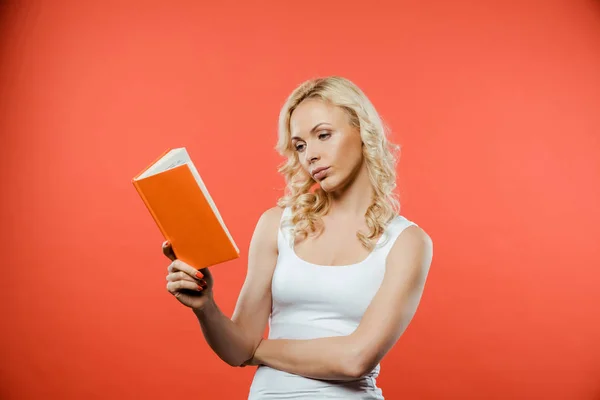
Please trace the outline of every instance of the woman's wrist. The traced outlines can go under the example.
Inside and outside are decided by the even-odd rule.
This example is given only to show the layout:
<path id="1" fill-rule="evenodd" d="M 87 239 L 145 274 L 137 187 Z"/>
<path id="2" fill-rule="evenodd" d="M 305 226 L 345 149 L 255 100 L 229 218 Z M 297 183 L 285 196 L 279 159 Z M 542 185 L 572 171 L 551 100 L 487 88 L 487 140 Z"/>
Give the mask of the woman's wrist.
<path id="1" fill-rule="evenodd" d="M 200 306 L 192 309 L 195 315 L 199 318 L 205 318 L 211 314 L 215 312 L 214 311 L 218 309 L 215 302 L 213 297 L 212 294 L 209 294 L 209 297 L 206 302 Z"/>

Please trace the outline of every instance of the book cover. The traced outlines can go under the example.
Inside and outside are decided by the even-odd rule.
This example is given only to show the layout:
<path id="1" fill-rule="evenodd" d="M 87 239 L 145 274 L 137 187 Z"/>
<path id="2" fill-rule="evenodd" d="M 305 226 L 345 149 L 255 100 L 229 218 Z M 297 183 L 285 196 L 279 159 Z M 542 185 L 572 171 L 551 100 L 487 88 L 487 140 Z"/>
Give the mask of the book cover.
<path id="1" fill-rule="evenodd" d="M 197 269 L 213 266 L 239 257 L 239 250 L 185 148 L 167 150 L 160 158 L 132 179 L 133 184 L 165 239 L 169 241 L 177 258 Z"/>

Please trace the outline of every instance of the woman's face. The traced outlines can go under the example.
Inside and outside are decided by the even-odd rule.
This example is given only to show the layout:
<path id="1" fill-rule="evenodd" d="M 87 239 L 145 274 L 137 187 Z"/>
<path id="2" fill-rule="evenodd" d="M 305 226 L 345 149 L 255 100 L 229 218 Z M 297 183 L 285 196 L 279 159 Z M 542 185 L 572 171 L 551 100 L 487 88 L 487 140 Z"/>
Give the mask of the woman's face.
<path id="1" fill-rule="evenodd" d="M 359 131 L 350 124 L 349 116 L 343 109 L 318 99 L 307 99 L 300 104 L 291 115 L 290 124 L 290 130 L 293 149 L 298 153 L 299 160 L 304 168 L 322 188 L 325 192 L 333 192 L 347 186 L 359 172 L 363 162 L 362 143 Z"/>

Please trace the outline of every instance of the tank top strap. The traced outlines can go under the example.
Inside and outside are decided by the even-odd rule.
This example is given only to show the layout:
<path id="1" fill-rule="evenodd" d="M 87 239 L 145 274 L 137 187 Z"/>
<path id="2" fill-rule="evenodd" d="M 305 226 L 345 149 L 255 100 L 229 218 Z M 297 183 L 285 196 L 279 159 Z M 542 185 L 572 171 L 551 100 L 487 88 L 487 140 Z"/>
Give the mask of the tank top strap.
<path id="1" fill-rule="evenodd" d="M 292 214 L 291 207 L 285 207 L 282 213 L 279 226 L 278 241 L 278 246 L 280 251 L 284 249 L 289 249 L 293 248 L 292 239 L 292 235 L 291 235 L 293 227 L 291 220 Z"/>
<path id="2" fill-rule="evenodd" d="M 407 228 L 411 226 L 417 226 L 417 224 L 400 215 L 399 215 L 390 221 L 385 229 L 384 233 L 381 237 L 376 246 L 375 251 L 380 259 L 386 259 L 397 239 L 403 231 Z"/>

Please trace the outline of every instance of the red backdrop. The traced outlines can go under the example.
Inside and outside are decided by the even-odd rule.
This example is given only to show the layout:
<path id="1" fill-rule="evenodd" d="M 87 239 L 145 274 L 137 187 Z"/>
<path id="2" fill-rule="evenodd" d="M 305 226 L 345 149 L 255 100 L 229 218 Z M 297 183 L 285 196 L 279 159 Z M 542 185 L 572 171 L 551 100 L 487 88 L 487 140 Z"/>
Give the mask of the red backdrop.
<path id="1" fill-rule="evenodd" d="M 282 194 L 283 182 L 275 170 L 282 159 L 274 152 L 277 113 L 286 95 L 301 81 L 317 75 L 339 74 L 350 78 L 365 90 L 393 130 L 392 139 L 404 146 L 398 174 L 404 214 L 427 230 L 435 242 L 434 262 L 420 309 L 405 335 L 383 362 L 379 383 L 389 399 L 598 399 L 600 395 L 600 251 L 600 3 L 596 1 L 476 1 L 380 2 L 365 8 L 364 2 L 310 2 L 275 2 L 123 2 L 41 1 L 3 2 L 0 38 L 0 152 L 2 240 L 0 398 L 13 399 L 245 398 L 254 371 L 250 368 L 232 369 L 219 360 L 204 342 L 195 317 L 165 290 L 166 260 L 160 252 L 162 238 L 130 182 L 133 176 L 168 147 L 187 146 L 243 253 L 240 259 L 214 268 L 216 297 L 223 310 L 230 315 L 244 278 L 248 243 L 258 217 Z"/>

